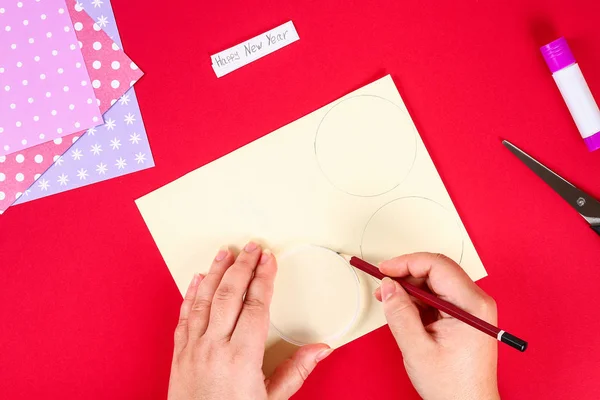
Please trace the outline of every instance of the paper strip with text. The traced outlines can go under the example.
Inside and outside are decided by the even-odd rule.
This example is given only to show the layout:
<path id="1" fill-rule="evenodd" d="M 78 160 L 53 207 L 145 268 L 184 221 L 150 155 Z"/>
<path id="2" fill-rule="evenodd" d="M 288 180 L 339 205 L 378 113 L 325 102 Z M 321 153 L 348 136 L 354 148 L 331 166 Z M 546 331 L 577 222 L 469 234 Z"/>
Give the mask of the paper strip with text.
<path id="1" fill-rule="evenodd" d="M 282 48 L 300 39 L 292 20 L 271 30 L 211 56 L 213 69 L 219 78 L 258 59 Z"/>

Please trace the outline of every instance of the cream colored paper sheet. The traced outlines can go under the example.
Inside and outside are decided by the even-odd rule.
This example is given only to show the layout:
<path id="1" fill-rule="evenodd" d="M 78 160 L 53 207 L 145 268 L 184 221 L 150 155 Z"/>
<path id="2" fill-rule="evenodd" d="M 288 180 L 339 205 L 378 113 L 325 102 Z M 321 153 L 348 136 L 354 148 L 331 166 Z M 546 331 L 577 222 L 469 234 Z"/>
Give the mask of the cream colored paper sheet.
<path id="1" fill-rule="evenodd" d="M 373 262 L 404 253 L 419 251 L 442 252 L 457 261 L 474 281 L 484 277 L 486 272 L 395 86 L 390 76 L 386 76 L 335 101 L 137 200 L 138 207 L 180 291 L 184 293 L 194 272 L 206 272 L 219 247 L 224 244 L 240 247 L 250 239 L 259 240 L 277 254 L 296 245 L 310 243 L 359 256 Z M 371 295 L 377 286 L 376 280 L 360 272 L 361 309 L 358 319 L 348 334 L 330 345 L 340 346 L 385 324 L 381 306 Z M 284 342 L 272 328 L 267 345 L 264 371 L 269 372 L 275 364 L 294 350 L 294 346 Z M 276 286 L 275 291 L 286 290 Z"/>

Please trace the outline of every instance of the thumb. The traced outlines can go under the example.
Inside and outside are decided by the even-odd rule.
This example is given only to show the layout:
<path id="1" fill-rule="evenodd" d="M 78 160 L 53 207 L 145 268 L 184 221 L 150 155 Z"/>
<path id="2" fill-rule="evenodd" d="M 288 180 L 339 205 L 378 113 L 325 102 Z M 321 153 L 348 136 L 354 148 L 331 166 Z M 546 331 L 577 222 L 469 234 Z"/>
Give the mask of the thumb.
<path id="1" fill-rule="evenodd" d="M 381 287 L 381 296 L 383 303 L 384 312 L 391 331 L 404 356 L 408 355 L 412 352 L 423 350 L 423 347 L 430 346 L 433 341 L 426 331 L 421 320 L 419 311 L 410 298 L 407 292 L 402 288 L 400 284 L 387 277 L 382 280 Z"/>
<path id="2" fill-rule="evenodd" d="M 275 370 L 272 375 L 267 381 L 268 400 L 287 400 L 298 391 L 318 363 L 327 357 L 334 350 L 325 344 L 313 344 L 306 345 L 298 349 L 292 357 L 282 362 Z"/>

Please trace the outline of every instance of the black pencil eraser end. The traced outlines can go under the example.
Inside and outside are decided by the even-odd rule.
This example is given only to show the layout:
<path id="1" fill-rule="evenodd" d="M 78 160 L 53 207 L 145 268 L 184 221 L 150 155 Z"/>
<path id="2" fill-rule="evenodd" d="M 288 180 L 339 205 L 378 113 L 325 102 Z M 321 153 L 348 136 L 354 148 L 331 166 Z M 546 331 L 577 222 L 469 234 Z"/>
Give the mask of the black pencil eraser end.
<path id="1" fill-rule="evenodd" d="M 500 340 L 504 343 L 522 352 L 526 350 L 528 346 L 527 342 L 505 331 L 502 335 Z"/>

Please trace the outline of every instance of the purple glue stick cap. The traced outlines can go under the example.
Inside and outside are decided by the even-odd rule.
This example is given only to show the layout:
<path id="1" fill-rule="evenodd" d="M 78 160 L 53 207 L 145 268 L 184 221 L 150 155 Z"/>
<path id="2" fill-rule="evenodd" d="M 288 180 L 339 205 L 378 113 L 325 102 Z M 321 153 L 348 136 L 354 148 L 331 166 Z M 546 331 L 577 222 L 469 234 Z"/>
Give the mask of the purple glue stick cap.
<path id="1" fill-rule="evenodd" d="M 600 149 L 600 132 L 598 132 L 586 138 L 584 138 L 584 141 L 589 151 L 594 151 Z"/>
<path id="2" fill-rule="evenodd" d="M 551 72 L 553 73 L 577 62 L 576 61 L 571 51 L 565 38 L 561 36 L 560 38 L 548 44 L 541 47 L 540 49 L 545 60 Z"/>

